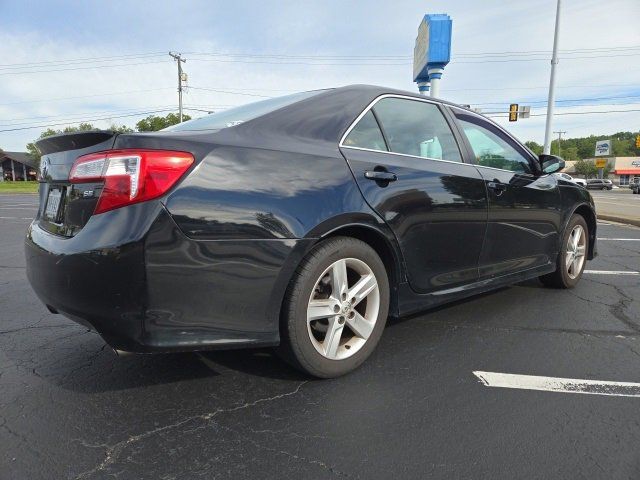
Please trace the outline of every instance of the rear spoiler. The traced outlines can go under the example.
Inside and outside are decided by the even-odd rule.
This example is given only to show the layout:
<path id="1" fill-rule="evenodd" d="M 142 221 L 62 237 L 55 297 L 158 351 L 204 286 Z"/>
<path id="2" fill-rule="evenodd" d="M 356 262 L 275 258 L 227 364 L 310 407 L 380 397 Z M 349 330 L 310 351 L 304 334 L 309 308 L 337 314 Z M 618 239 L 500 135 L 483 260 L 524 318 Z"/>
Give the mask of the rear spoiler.
<path id="1" fill-rule="evenodd" d="M 109 138 L 117 136 L 118 133 L 111 131 L 94 130 L 81 132 L 65 133 L 46 137 L 35 142 L 36 148 L 44 155 L 69 150 L 73 150 L 85 148 L 107 141 Z"/>

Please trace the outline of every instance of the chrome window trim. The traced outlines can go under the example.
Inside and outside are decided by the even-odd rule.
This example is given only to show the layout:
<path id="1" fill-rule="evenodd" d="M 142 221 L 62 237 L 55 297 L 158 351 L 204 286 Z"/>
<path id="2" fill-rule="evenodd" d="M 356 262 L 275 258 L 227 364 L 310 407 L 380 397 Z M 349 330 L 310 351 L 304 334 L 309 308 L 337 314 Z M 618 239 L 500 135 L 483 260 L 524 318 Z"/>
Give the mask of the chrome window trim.
<path id="1" fill-rule="evenodd" d="M 380 150 L 376 150 L 367 148 L 341 145 L 340 148 L 350 149 L 378 153 L 395 155 L 400 156 L 418 159 L 449 163 L 459 165 L 464 165 L 474 167 L 475 165 L 461 161 L 455 161 L 418 156 L 389 151 Z M 490 166 L 485 168 L 491 168 Z"/>
<path id="2" fill-rule="evenodd" d="M 511 170 L 503 169 L 476 164 L 474 165 L 475 167 L 485 169 L 494 170 L 502 172 L 506 172 L 515 175 L 519 175 L 534 178 L 538 177 L 537 176 L 531 173 L 525 172 L 519 172 Z M 545 174 L 539 177 L 551 175 L 552 174 Z"/>
<path id="3" fill-rule="evenodd" d="M 352 123 L 344 133 L 339 143 L 339 148 L 344 148 L 403 156 L 411 158 L 424 159 L 449 163 L 460 165 L 473 165 L 465 162 L 463 153 L 452 129 L 445 115 L 441 113 L 445 122 L 450 129 L 460 155 L 460 161 L 454 161 L 406 154 L 390 151 L 378 150 L 344 145 L 344 141 L 362 118 L 380 101 L 386 98 L 395 98 L 411 100 L 430 104 L 438 106 L 443 104 L 441 102 L 425 98 L 419 98 L 406 95 L 396 94 L 382 94 L 371 101 Z"/>

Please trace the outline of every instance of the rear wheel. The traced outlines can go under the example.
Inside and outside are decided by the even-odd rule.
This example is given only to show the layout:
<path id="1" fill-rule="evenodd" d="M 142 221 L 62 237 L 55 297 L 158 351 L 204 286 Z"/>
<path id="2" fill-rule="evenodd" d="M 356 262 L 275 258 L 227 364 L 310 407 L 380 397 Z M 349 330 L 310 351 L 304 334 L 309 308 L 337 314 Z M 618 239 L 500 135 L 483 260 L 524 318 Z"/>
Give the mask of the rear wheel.
<path id="1" fill-rule="evenodd" d="M 588 228 L 585 220 L 580 214 L 574 214 L 571 218 L 564 233 L 562 243 L 562 247 L 557 260 L 556 271 L 540 277 L 541 280 L 545 285 L 556 288 L 573 288 L 579 281 L 583 273 L 586 262 L 588 243 Z"/>
<path id="2" fill-rule="evenodd" d="M 312 375 L 323 378 L 337 377 L 356 369 L 374 350 L 381 336 L 387 319 L 389 304 L 389 286 L 385 267 L 378 255 L 369 245 L 357 239 L 345 237 L 336 237 L 323 242 L 313 249 L 297 269 L 287 292 L 281 316 L 281 355 L 294 366 Z"/>

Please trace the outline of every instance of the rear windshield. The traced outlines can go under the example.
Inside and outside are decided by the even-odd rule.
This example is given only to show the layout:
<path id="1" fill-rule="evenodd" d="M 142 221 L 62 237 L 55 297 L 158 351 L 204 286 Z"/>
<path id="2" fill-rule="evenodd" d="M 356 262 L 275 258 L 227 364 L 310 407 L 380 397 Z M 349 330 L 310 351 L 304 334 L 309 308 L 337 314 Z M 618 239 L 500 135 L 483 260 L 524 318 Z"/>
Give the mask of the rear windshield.
<path id="1" fill-rule="evenodd" d="M 221 129 L 235 126 L 289 105 L 316 95 L 325 90 L 315 90 L 288 95 L 256 102 L 240 106 L 214 113 L 192 120 L 187 121 L 164 129 L 166 131 L 180 131 Z"/>

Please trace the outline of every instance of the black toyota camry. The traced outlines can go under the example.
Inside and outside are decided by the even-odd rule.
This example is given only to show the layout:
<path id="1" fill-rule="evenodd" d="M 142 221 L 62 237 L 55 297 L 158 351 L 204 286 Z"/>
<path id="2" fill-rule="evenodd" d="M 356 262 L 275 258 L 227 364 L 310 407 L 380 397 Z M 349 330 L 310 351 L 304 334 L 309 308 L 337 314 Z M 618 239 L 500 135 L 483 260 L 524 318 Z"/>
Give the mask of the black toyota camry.
<path id="1" fill-rule="evenodd" d="M 353 370 L 374 351 L 389 316 L 398 317 L 538 276 L 545 285 L 570 289 L 580 280 L 586 261 L 596 255 L 596 214 L 588 191 L 553 174 L 565 165 L 559 157 L 534 154 L 491 120 L 457 105 L 387 88 L 361 85 L 301 93 L 254 103 L 185 122 L 160 132 L 120 134 L 102 130 L 49 137 L 36 143 L 42 154 L 39 213 L 28 229 L 26 240 L 27 274 L 35 291 L 48 308 L 96 330 L 113 349 L 131 352 L 159 352 L 273 345 L 290 363 L 316 377 L 334 377 Z"/>

